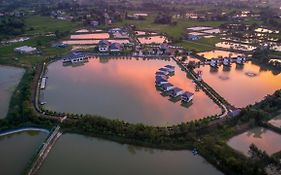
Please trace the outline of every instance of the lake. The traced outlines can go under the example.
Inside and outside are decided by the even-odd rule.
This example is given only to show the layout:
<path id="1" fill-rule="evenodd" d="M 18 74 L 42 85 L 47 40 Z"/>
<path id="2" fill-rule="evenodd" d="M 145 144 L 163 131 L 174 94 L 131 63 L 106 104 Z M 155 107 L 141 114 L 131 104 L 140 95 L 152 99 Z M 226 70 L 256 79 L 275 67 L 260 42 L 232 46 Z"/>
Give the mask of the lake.
<path id="1" fill-rule="evenodd" d="M 46 132 L 32 131 L 23 131 L 25 132 L 21 132 L 3 136 L 0 137 L 0 163 L 1 167 L 0 172 L 1 175 L 18 175 L 22 173 L 26 167 L 29 161 L 39 148 L 47 136 L 48 135 Z"/>
<path id="2" fill-rule="evenodd" d="M 0 119 L 1 119 L 5 118 L 8 111 L 10 100 L 11 97 L 13 93 L 21 79 L 24 73 L 24 69 L 13 67 L 4 66 L 0 65 L 0 108 Z"/>
<path id="3" fill-rule="evenodd" d="M 252 143 L 254 144 L 260 149 L 267 152 L 270 156 L 271 154 L 281 151 L 281 146 L 280 148 L 281 142 L 281 135 L 265 128 L 257 127 L 237 136 L 234 137 L 229 140 L 227 144 L 232 147 L 232 148 L 241 152 L 245 155 L 249 156 L 249 147 Z"/>
<path id="4" fill-rule="evenodd" d="M 48 77 L 46 90 L 42 91 L 41 96 L 41 100 L 47 102 L 45 108 L 51 110 L 62 112 L 90 114 L 94 114 L 104 116 L 113 119 L 119 119 L 134 123 L 143 123 L 153 125 L 170 125 L 202 118 L 207 116 L 216 114 L 221 112 L 220 108 L 202 91 L 196 91 L 196 86 L 176 64 L 173 60 L 167 61 L 156 59 L 145 60 L 135 58 L 119 57 L 115 57 L 110 59 L 106 58 L 91 58 L 88 63 L 82 66 L 63 66 L 61 61 L 54 62 L 48 66 L 47 77 Z M 176 66 L 175 75 L 170 78 L 169 82 L 187 91 L 195 93 L 193 103 L 189 106 L 182 106 L 180 101 L 176 102 L 171 100 L 167 97 L 163 96 L 155 87 L 155 72 L 160 68 L 168 64 Z"/>
<path id="5" fill-rule="evenodd" d="M 180 175 L 198 175 L 196 174 L 205 175 L 222 175 L 222 173 L 216 169 L 210 164 L 204 160 L 201 156 L 194 156 L 191 151 L 170 151 L 139 147 L 123 144 L 119 144 L 114 142 L 73 134 L 65 134 L 60 138 L 55 146 L 51 151 L 45 162 L 39 171 L 38 175 L 63 175 L 61 174 L 74 175 L 81 174 L 86 175 L 95 174 L 110 175 L 114 174 L 119 175 L 154 175 L 158 174 L 165 175 L 169 175 L 173 174 Z"/>

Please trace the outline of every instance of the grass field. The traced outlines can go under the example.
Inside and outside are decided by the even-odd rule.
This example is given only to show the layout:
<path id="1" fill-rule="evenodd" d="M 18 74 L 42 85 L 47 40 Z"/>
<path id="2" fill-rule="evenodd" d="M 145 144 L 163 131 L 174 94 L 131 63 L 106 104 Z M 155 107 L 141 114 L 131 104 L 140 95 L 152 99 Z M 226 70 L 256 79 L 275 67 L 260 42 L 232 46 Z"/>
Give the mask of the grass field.
<path id="1" fill-rule="evenodd" d="M 48 57 L 52 56 L 61 55 L 66 53 L 71 49 L 67 48 L 63 48 L 65 49 L 59 48 L 50 48 L 50 42 L 54 41 L 56 37 L 48 36 L 38 36 L 26 41 L 12 44 L 8 46 L 0 47 L 0 63 L 4 64 L 8 64 L 17 63 L 30 65 L 35 64 L 43 60 Z M 31 54 L 33 55 L 27 54 L 20 54 L 13 51 L 17 47 L 23 46 L 25 45 L 30 46 L 38 48 L 41 52 L 41 54 Z"/>
<path id="2" fill-rule="evenodd" d="M 53 19 L 49 17 L 35 16 L 30 16 L 25 18 L 25 24 L 27 29 L 33 28 L 33 30 L 28 30 L 25 35 L 30 35 L 31 39 L 27 41 L 16 43 L 10 44 L 12 45 L 4 46 L 0 47 L 0 64 L 12 64 L 14 63 L 31 65 L 35 64 L 47 58 L 47 57 L 61 55 L 67 53 L 71 48 L 51 48 L 50 45 L 51 42 L 56 41 L 56 38 L 53 36 L 45 36 L 46 33 L 51 32 L 55 32 L 56 30 L 63 31 L 73 31 L 82 26 L 78 23 L 75 23 L 67 21 Z M 33 55 L 25 54 L 20 54 L 13 52 L 16 47 L 24 46 L 25 45 L 30 46 L 38 48 L 42 52 L 39 54 L 31 54 Z"/>
<path id="3" fill-rule="evenodd" d="M 224 22 L 219 21 L 219 22 L 214 21 L 210 21 L 204 22 L 194 21 L 183 19 L 175 19 L 173 20 L 177 22 L 177 25 L 173 26 L 174 25 L 154 24 L 155 14 L 149 14 L 149 16 L 145 19 L 147 20 L 124 20 L 121 22 L 115 23 L 114 26 L 117 27 L 118 27 L 130 24 L 134 25 L 139 29 L 146 30 L 150 30 L 158 32 L 165 33 L 170 37 L 177 39 L 179 39 L 182 35 L 184 32 L 186 28 L 196 26 L 208 26 L 217 27 L 224 23 Z"/>
<path id="4" fill-rule="evenodd" d="M 213 37 L 215 38 L 203 38 L 197 41 L 183 41 L 177 44 L 178 45 L 184 47 L 186 49 L 191 50 L 197 52 L 207 51 L 215 49 L 215 44 L 221 41 L 218 37 Z"/>
<path id="5" fill-rule="evenodd" d="M 76 23 L 68 21 L 59 20 L 53 19 L 49 17 L 37 16 L 30 16 L 25 18 L 25 21 L 27 28 L 32 28 L 35 30 L 27 31 L 27 34 L 41 33 L 54 32 L 57 30 L 62 31 L 73 31 L 82 26 L 78 23 Z"/>
<path id="6" fill-rule="evenodd" d="M 193 50 L 196 51 L 201 51 L 210 50 L 214 49 L 216 43 L 220 41 L 218 37 L 212 38 L 203 38 L 197 41 L 181 41 L 181 39 L 186 29 L 186 28 L 190 27 L 199 26 L 206 26 L 217 27 L 224 23 L 223 21 L 211 21 L 203 22 L 195 21 L 184 19 L 174 19 L 172 20 L 177 22 L 177 25 L 173 25 L 155 24 L 154 21 L 156 14 L 153 14 L 149 13 L 149 16 L 144 20 L 124 20 L 120 22 L 114 24 L 115 27 L 121 27 L 125 25 L 134 25 L 136 26 L 138 30 L 149 30 L 167 34 L 170 38 L 176 41 L 180 41 L 176 45 L 182 46 L 187 49 Z"/>

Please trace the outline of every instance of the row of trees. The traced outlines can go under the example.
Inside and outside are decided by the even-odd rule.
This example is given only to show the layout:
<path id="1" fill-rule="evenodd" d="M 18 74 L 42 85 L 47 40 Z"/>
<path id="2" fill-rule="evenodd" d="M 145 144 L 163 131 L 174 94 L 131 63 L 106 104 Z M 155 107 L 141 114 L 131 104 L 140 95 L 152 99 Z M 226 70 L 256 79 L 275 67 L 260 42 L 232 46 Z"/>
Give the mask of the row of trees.
<path id="1" fill-rule="evenodd" d="M 22 18 L 10 17 L 9 17 L 0 18 L 0 35 L 13 36 L 23 34 L 25 31 L 25 24 L 23 19 Z"/>

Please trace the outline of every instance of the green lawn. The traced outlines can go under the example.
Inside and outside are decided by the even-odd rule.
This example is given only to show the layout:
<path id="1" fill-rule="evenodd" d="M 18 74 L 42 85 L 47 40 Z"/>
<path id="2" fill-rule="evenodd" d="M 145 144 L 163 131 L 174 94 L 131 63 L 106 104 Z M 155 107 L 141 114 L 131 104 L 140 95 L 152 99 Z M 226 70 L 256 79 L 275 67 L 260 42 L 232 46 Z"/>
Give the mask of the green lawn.
<path id="1" fill-rule="evenodd" d="M 213 37 L 215 38 L 203 38 L 197 41 L 183 41 L 177 44 L 177 45 L 182 46 L 186 49 L 191 50 L 197 52 L 199 52 L 211 50 L 215 49 L 215 44 L 221 41 L 220 40 L 218 37 Z"/>
<path id="2" fill-rule="evenodd" d="M 32 28 L 35 30 L 27 31 L 28 34 L 39 33 L 55 32 L 56 30 L 63 31 L 73 31 L 82 26 L 78 23 L 76 23 L 68 21 L 59 20 L 53 19 L 49 17 L 37 16 L 30 16 L 25 18 L 25 22 L 28 28 Z"/>
<path id="3" fill-rule="evenodd" d="M 155 14 L 149 14 L 149 17 L 146 18 L 146 20 L 124 20 L 121 22 L 115 23 L 114 26 L 117 27 L 123 26 L 128 24 L 132 24 L 136 26 L 138 29 L 143 30 L 150 30 L 158 32 L 166 33 L 168 36 L 173 38 L 178 39 L 181 37 L 184 32 L 186 28 L 196 26 L 208 26 L 217 27 L 224 23 L 225 22 L 220 21 L 218 22 L 214 21 L 210 21 L 204 22 L 194 21 L 183 19 L 176 19 L 177 25 L 174 26 L 172 25 L 155 24 L 154 22 Z"/>
<path id="4" fill-rule="evenodd" d="M 5 64 L 7 64 L 18 63 L 31 65 L 37 63 L 50 56 L 61 55 L 65 54 L 71 49 L 69 48 L 63 48 L 65 49 L 59 48 L 50 48 L 50 42 L 54 41 L 56 37 L 39 36 L 24 42 L 21 42 L 13 44 L 8 46 L 2 47 L 0 47 L 0 63 Z M 13 51 L 17 47 L 23 46 L 25 45 L 35 47 L 39 49 L 42 53 L 40 54 L 28 55 L 30 54 L 19 54 Z"/>

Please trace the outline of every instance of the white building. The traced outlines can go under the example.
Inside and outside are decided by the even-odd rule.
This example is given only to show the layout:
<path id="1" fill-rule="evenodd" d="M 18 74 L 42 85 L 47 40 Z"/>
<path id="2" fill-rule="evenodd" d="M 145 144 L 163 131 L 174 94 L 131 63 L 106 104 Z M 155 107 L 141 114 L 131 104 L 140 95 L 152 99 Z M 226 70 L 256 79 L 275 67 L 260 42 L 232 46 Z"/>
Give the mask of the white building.
<path id="1" fill-rule="evenodd" d="M 31 54 L 37 52 L 37 48 L 32 47 L 28 46 L 21 46 L 23 47 L 18 47 L 13 50 L 16 52 L 21 53 L 24 54 L 22 53 L 27 54 Z"/>

